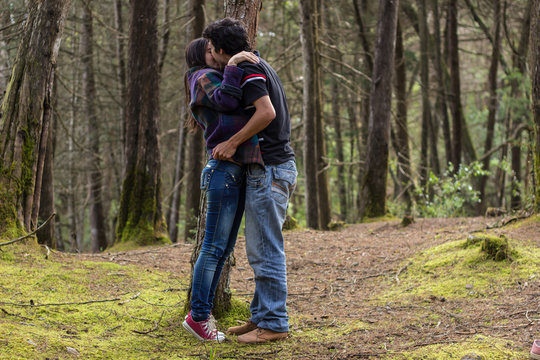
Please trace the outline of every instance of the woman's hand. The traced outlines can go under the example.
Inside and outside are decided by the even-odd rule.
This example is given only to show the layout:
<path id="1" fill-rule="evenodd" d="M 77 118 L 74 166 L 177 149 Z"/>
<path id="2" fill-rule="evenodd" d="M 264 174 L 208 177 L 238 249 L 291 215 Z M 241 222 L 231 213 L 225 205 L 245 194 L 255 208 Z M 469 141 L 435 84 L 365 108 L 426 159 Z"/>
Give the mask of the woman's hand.
<path id="1" fill-rule="evenodd" d="M 236 66 L 240 63 L 246 61 L 253 63 L 258 63 L 259 59 L 254 53 L 246 51 L 242 51 L 242 52 L 236 54 L 230 58 L 227 65 L 230 66 Z"/>

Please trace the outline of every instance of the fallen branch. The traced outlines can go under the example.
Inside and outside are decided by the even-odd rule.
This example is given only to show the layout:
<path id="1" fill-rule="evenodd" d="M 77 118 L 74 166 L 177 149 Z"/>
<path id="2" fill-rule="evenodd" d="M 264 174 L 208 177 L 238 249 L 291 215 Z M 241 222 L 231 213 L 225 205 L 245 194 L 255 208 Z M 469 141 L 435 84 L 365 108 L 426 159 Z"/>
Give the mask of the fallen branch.
<path id="1" fill-rule="evenodd" d="M 409 262 L 398 270 L 395 276 L 396 283 L 399 284 L 400 282 L 399 277 L 400 273 L 406 269 L 411 263 L 412 265 L 412 262 Z"/>
<path id="2" fill-rule="evenodd" d="M 81 302 L 73 302 L 59 303 L 55 303 L 35 304 L 31 299 L 29 304 L 18 303 L 4 302 L 0 302 L 0 305 L 8 305 L 24 307 L 34 307 L 55 306 L 78 305 L 83 305 L 96 303 L 100 303 L 118 301 L 122 299 L 120 298 L 112 298 L 114 299 L 93 300 Z"/>
<path id="3" fill-rule="evenodd" d="M 134 295 L 128 299 L 123 301 L 118 304 L 121 305 L 122 305 L 126 303 L 139 297 L 140 296 L 140 292 L 138 292 L 138 293 Z"/>
<path id="4" fill-rule="evenodd" d="M 49 223 L 49 222 L 56 214 L 54 213 L 49 216 L 49 217 L 44 223 L 35 230 L 28 234 L 13 240 L 7 241 L 9 242 L 0 243 L 0 247 L 3 246 L 11 244 L 25 239 L 34 235 L 45 226 Z"/>
<path id="5" fill-rule="evenodd" d="M 155 322 L 155 325 L 153 329 L 145 331 L 131 330 L 135 333 L 145 335 L 150 333 L 154 331 L 158 328 L 158 326 L 162 319 L 164 314 L 164 311 L 162 311 L 161 315 L 159 320 Z"/>
<path id="6" fill-rule="evenodd" d="M 9 312 L 2 308 L 0 308 L 1 311 L 5 314 L 9 316 L 12 316 L 20 318 L 26 320 L 33 320 L 31 319 L 18 314 L 9 313 Z"/>

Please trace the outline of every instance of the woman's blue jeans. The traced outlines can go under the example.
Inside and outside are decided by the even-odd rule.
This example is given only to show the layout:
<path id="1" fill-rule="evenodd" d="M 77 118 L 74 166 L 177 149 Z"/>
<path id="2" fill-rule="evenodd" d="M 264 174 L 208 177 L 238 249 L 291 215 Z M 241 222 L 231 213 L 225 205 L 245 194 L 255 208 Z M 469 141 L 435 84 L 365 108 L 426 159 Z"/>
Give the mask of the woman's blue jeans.
<path id="1" fill-rule="evenodd" d="M 192 317 L 194 321 L 201 321 L 207 319 L 212 308 L 216 289 L 225 261 L 233 250 L 235 245 L 245 206 L 245 191 L 244 168 L 231 162 L 211 159 L 201 173 L 201 190 L 206 192 L 207 205 L 205 235 L 199 256 L 194 267 L 193 274 L 191 305 Z"/>

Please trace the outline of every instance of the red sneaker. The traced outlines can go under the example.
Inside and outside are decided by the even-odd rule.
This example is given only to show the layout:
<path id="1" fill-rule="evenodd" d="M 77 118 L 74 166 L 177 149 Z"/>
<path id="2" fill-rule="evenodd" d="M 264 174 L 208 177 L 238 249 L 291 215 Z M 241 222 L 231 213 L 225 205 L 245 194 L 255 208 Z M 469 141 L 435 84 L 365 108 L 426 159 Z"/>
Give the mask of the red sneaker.
<path id="1" fill-rule="evenodd" d="M 540 360 L 540 340 L 534 340 L 533 343 L 530 353 L 530 358 L 532 359 L 536 359 Z"/>
<path id="2" fill-rule="evenodd" d="M 214 341 L 221 342 L 225 340 L 225 336 L 222 332 L 218 332 L 215 323 L 215 319 L 210 315 L 208 319 L 198 322 L 194 321 L 191 316 L 191 311 L 184 320 L 183 325 L 184 328 L 198 339 L 202 341 Z"/>

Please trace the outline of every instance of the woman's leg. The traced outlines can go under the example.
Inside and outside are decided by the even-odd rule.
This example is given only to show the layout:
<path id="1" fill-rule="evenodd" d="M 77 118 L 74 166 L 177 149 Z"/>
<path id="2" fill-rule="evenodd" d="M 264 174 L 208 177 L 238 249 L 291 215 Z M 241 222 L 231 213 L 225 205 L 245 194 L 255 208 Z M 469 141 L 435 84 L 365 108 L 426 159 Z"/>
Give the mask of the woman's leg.
<path id="1" fill-rule="evenodd" d="M 194 321 L 202 321 L 208 318 L 212 306 L 210 294 L 216 273 L 222 271 L 224 254 L 228 251 L 230 235 L 235 223 L 242 181 L 241 167 L 229 162 L 211 160 L 201 173 L 201 190 L 206 191 L 207 205 L 207 213 L 205 235 L 199 256 L 194 267 L 193 276 L 191 305 L 192 311 L 192 317 Z"/>
<path id="2" fill-rule="evenodd" d="M 239 193 L 236 214 L 232 226 L 228 241 L 227 246 L 223 255 L 217 265 L 212 284 L 210 288 L 209 297 L 209 302 L 212 306 L 215 295 L 215 291 L 218 285 L 221 274 L 223 267 L 229 256 L 233 251 L 235 246 L 238 234 L 239 229 L 241 224 L 244 212 L 245 204 L 245 183 L 243 180 L 240 190 L 239 188 Z M 242 173 L 242 179 L 244 176 Z"/>

